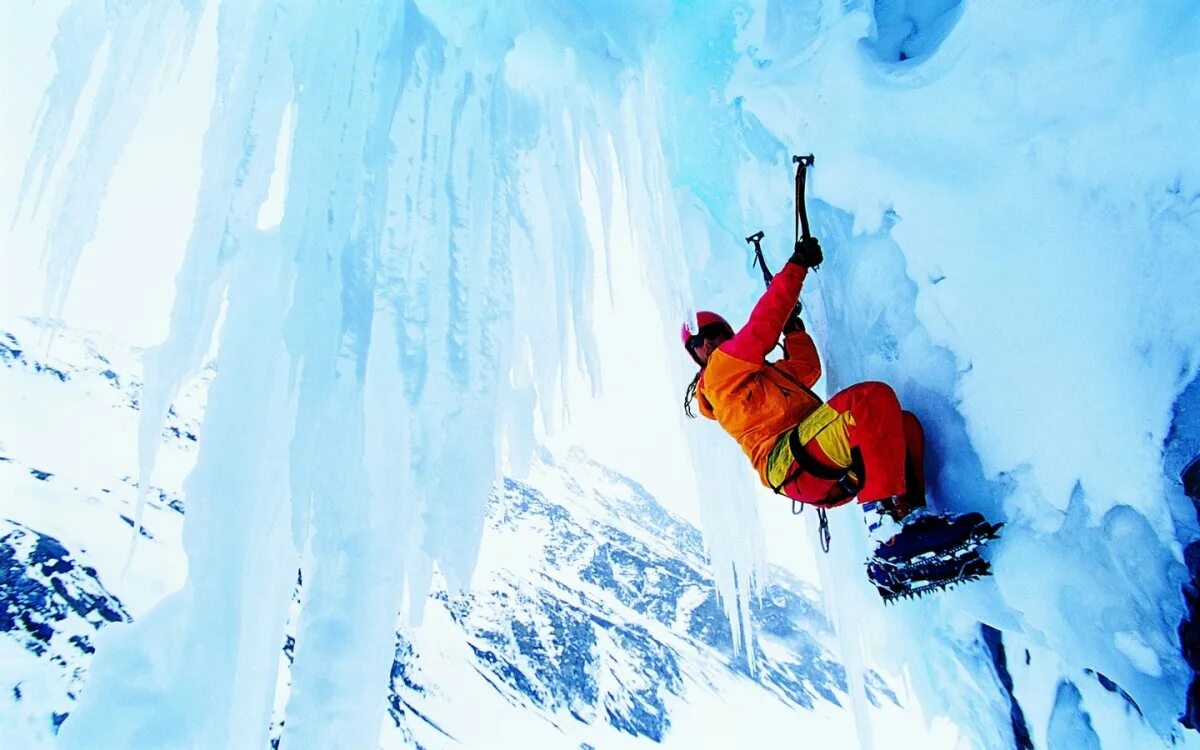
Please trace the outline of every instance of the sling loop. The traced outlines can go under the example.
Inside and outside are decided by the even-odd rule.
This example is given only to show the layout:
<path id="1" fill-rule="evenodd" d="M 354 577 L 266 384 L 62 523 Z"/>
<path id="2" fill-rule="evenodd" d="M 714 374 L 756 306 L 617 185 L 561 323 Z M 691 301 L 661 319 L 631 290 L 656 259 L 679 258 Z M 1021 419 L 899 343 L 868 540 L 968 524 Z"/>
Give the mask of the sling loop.
<path id="1" fill-rule="evenodd" d="M 823 553 L 828 554 L 831 544 L 831 537 L 826 508 L 818 506 L 816 510 L 818 517 L 819 528 L 818 529 L 818 537 Z M 792 511 L 793 515 L 801 515 L 807 505 L 793 498 L 792 501 Z"/>

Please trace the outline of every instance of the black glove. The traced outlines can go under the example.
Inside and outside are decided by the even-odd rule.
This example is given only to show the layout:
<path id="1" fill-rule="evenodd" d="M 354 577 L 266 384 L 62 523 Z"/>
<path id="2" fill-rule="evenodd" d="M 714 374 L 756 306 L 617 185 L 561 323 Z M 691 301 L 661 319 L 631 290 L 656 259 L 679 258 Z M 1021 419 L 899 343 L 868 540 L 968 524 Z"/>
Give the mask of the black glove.
<path id="1" fill-rule="evenodd" d="M 796 332 L 804 332 L 805 328 L 804 324 L 800 316 L 801 308 L 800 302 L 796 306 L 792 314 L 786 322 L 783 328 L 784 335 Z"/>
<path id="2" fill-rule="evenodd" d="M 818 266 L 823 260 L 823 254 L 818 241 L 814 236 L 797 241 L 793 253 L 789 259 L 790 262 L 800 265 L 806 268 L 812 268 Z"/>

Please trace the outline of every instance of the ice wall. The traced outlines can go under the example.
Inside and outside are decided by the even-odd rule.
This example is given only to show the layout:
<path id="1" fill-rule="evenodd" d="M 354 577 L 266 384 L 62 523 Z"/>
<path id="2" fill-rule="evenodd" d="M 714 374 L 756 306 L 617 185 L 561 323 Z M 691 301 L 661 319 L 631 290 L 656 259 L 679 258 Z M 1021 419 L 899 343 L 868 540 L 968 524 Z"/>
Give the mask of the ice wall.
<path id="1" fill-rule="evenodd" d="M 1182 614 L 1182 543 L 1196 536 L 1195 518 L 1162 454 L 1177 398 L 1200 367 L 1197 243 L 1200 233 L 1200 174 L 1195 165 L 1200 16 L 1188 2 L 1098 7 L 1081 3 L 876 3 L 873 7 L 818 5 L 803 9 L 766 1 L 740 26 L 741 51 L 724 98 L 787 145 L 818 154 L 811 185 L 815 231 L 825 242 L 827 262 L 804 294 L 823 347 L 831 390 L 865 379 L 886 379 L 925 421 L 934 458 L 931 497 L 943 509 L 978 509 L 1009 524 L 994 551 L 995 578 L 934 600 L 880 612 L 866 593 L 841 619 L 874 659 L 907 669 L 927 709 L 953 717 L 978 747 L 1012 747 L 1010 712 L 974 623 L 990 623 L 1025 662 L 1016 684 L 1037 747 L 1052 746 L 1083 725 L 1106 747 L 1197 743 L 1176 724 L 1190 675 L 1180 656 L 1175 630 Z M 746 165 L 739 186 L 744 197 L 765 196 L 760 172 Z M 776 210 L 787 215 L 786 178 L 777 178 Z M 749 162 L 783 165 L 756 155 Z M 842 565 L 831 576 L 854 575 Z"/>

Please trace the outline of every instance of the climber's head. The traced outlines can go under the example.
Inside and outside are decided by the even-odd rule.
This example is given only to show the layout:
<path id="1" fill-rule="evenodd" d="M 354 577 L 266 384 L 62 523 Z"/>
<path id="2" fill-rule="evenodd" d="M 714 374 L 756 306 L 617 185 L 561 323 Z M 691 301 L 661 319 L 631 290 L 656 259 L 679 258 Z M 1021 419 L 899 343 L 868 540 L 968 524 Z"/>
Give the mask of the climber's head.
<path id="1" fill-rule="evenodd" d="M 696 333 L 692 333 L 686 324 L 682 327 L 681 336 L 685 349 L 695 362 L 700 366 L 704 366 L 712 352 L 716 350 L 719 345 L 733 336 L 733 330 L 726 320 L 716 313 L 709 311 L 699 311 L 696 317 L 698 329 Z"/>

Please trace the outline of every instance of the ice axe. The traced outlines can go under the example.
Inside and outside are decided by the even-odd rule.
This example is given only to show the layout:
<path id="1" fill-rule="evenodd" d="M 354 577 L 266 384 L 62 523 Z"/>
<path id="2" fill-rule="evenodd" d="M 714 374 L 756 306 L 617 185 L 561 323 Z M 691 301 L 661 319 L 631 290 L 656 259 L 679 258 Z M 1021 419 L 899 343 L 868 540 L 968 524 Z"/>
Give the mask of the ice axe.
<path id="1" fill-rule="evenodd" d="M 753 244 L 754 248 L 755 259 L 752 264 L 758 266 L 761 270 L 765 285 L 769 287 L 775 275 L 768 269 L 762 249 L 761 242 L 766 235 L 761 230 L 745 238 L 745 242 Z M 798 316 L 801 312 L 802 308 L 802 304 L 798 301 L 794 309 L 793 315 Z"/>
<path id="2" fill-rule="evenodd" d="M 768 268 L 766 264 L 761 246 L 761 242 L 765 235 L 761 230 L 745 238 L 746 242 L 754 244 L 755 259 L 753 265 L 757 265 L 760 269 L 764 279 L 764 283 L 769 286 L 773 278 L 773 274 Z"/>
<path id="3" fill-rule="evenodd" d="M 794 212 L 795 216 L 795 235 L 794 240 L 797 247 L 802 239 L 807 239 L 811 237 L 810 228 L 805 205 L 805 185 L 807 169 L 813 165 L 815 160 L 812 154 L 802 156 L 793 154 L 792 161 L 796 164 Z M 745 238 L 745 242 L 753 244 L 755 256 L 754 265 L 758 266 L 762 272 L 765 284 L 769 286 L 773 278 L 773 274 L 767 267 L 761 246 L 761 242 L 766 235 L 761 230 Z"/>

